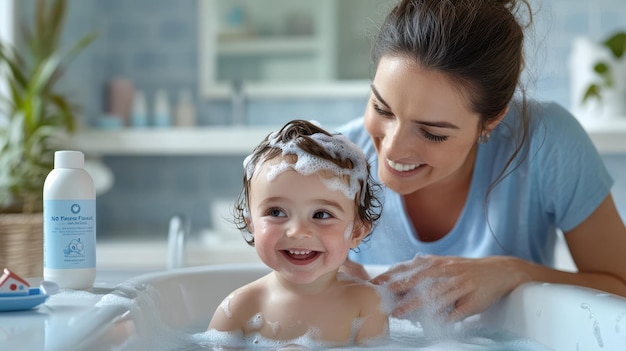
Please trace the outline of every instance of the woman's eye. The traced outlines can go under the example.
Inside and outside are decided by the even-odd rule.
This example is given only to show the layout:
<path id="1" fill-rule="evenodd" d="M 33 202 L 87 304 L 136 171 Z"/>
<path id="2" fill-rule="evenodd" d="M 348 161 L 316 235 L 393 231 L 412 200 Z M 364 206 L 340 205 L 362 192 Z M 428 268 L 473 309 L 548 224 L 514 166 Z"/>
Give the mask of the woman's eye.
<path id="1" fill-rule="evenodd" d="M 376 102 L 372 102 L 372 106 L 376 113 L 382 116 L 391 116 L 392 114 L 391 112 L 384 109 L 378 104 Z"/>
<path id="2" fill-rule="evenodd" d="M 447 140 L 448 138 L 447 136 L 443 136 L 432 134 L 426 131 L 427 130 L 420 129 L 420 131 L 425 138 L 430 141 L 435 142 L 443 142 Z"/>
<path id="3" fill-rule="evenodd" d="M 314 214 L 313 218 L 318 219 L 327 219 L 332 217 L 333 216 L 329 213 L 324 211 L 319 211 Z"/>

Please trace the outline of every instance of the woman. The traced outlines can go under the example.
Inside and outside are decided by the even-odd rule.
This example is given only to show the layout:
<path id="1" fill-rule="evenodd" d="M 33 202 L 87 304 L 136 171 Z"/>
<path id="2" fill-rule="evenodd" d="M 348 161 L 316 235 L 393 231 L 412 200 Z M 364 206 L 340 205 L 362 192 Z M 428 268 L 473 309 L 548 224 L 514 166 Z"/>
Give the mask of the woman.
<path id="1" fill-rule="evenodd" d="M 385 285 L 400 298 L 393 316 L 405 316 L 420 309 L 426 302 L 434 301 L 452 322 L 482 311 L 524 282 L 537 281 L 580 285 L 626 296 L 626 266 L 622 258 L 626 250 L 626 229 L 616 210 L 610 191 L 612 180 L 590 140 L 576 120 L 559 105 L 525 101 L 522 88 L 514 99 L 523 65 L 523 28 L 517 18 L 519 14 L 531 9 L 526 1 L 504 0 L 403 0 L 388 14 L 373 48 L 376 71 L 371 88 L 371 95 L 364 117 L 351 123 L 341 130 L 365 151 L 377 172 L 377 178 L 386 185 L 383 214 L 369 242 L 362 243 L 350 259 L 362 264 L 396 264 L 386 273 L 372 280 Z M 573 273 L 553 269 L 557 230 L 562 231 L 578 271 Z M 359 265 L 348 262 L 346 269 L 355 272 Z"/>

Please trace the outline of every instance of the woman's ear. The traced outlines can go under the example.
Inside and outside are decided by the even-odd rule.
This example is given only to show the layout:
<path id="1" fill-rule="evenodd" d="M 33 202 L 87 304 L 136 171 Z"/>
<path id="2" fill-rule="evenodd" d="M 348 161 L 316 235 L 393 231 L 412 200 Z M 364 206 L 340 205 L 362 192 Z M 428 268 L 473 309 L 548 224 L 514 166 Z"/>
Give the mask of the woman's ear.
<path id="1" fill-rule="evenodd" d="M 507 105 L 502 111 L 502 112 L 493 119 L 488 122 L 485 126 L 485 129 L 489 131 L 490 132 L 500 123 L 509 111 L 511 105 Z"/>
<path id="2" fill-rule="evenodd" d="M 351 238 L 351 248 L 356 248 L 360 243 L 367 235 L 370 231 L 372 227 L 372 223 L 360 223 L 356 225 L 356 226 L 353 230 Z"/>

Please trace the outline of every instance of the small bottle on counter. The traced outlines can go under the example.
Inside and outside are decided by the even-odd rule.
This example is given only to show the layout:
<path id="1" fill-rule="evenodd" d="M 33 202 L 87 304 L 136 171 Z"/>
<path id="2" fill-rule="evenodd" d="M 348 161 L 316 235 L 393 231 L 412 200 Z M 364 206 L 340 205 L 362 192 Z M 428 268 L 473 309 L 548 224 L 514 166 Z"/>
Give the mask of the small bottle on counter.
<path id="1" fill-rule="evenodd" d="M 146 127 L 148 124 L 148 118 L 146 98 L 144 92 L 140 90 L 136 90 L 133 95 L 133 100 L 130 118 L 130 126 L 135 127 Z"/>
<path id="2" fill-rule="evenodd" d="M 107 115 L 115 115 L 119 117 L 123 125 L 129 125 L 130 117 L 133 104 L 134 87 L 133 82 L 129 79 L 120 77 L 116 77 L 111 80 L 108 85 L 108 106 Z"/>
<path id="3" fill-rule="evenodd" d="M 195 126 L 196 122 L 196 113 L 195 108 L 192 101 L 192 95 L 190 90 L 185 89 L 180 91 L 178 101 L 176 108 L 175 119 L 176 126 L 187 127 Z"/>
<path id="4" fill-rule="evenodd" d="M 155 127 L 167 127 L 171 126 L 172 122 L 169 100 L 166 91 L 161 89 L 156 92 L 154 103 L 154 119 L 153 119 Z"/>
<path id="5" fill-rule="evenodd" d="M 43 196 L 44 233 L 44 261 L 43 276 L 44 280 L 53 281 L 61 288 L 74 289 L 87 289 L 93 287 L 96 273 L 96 194 L 93 180 L 84 168 L 84 154 L 79 151 L 64 150 L 55 152 L 54 159 L 54 168 L 48 175 L 44 183 Z"/>

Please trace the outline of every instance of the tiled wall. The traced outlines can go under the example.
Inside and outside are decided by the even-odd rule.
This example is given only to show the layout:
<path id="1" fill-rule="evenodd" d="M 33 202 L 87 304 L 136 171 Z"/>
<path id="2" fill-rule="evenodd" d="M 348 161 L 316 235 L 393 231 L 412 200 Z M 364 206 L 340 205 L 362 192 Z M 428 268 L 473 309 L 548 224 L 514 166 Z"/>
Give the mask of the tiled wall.
<path id="1" fill-rule="evenodd" d="M 93 29 L 100 31 L 100 39 L 74 62 L 64 83 L 66 88 L 84 108 L 84 123 L 92 124 L 103 112 L 105 84 L 112 78 L 121 76 L 129 78 L 150 97 L 159 88 L 166 89 L 172 99 L 180 89 L 187 88 L 198 91 L 198 27 L 197 0 L 72 0 L 65 36 L 73 41 L 81 34 Z M 209 214 L 212 198 L 234 197 L 239 192 L 241 157 L 134 157 L 107 157 L 103 160 L 115 173 L 115 188 L 98 197 L 98 230 L 100 239 L 136 233 L 165 238 L 168 216 L 181 212 L 189 215 L 196 230 L 212 225 Z M 536 13 L 533 30 L 529 33 L 528 64 L 529 89 L 541 99 L 555 100 L 566 106 L 570 106 L 568 70 L 567 64 L 571 39 L 585 34 L 598 41 L 616 29 L 626 29 L 626 2 L 619 0 L 531 0 Z M 275 124 L 290 118 L 320 119 L 343 121 L 361 114 L 367 99 L 363 98 L 350 100 L 302 100 L 251 102 L 247 108 L 250 119 Z M 197 101 L 198 125 L 224 124 L 229 113 L 228 101 L 215 102 Z M 622 209 L 626 209 L 626 155 L 606 156 L 607 165 L 616 179 L 615 196 Z M 32 5 L 31 1 L 18 1 L 27 12 Z"/>

